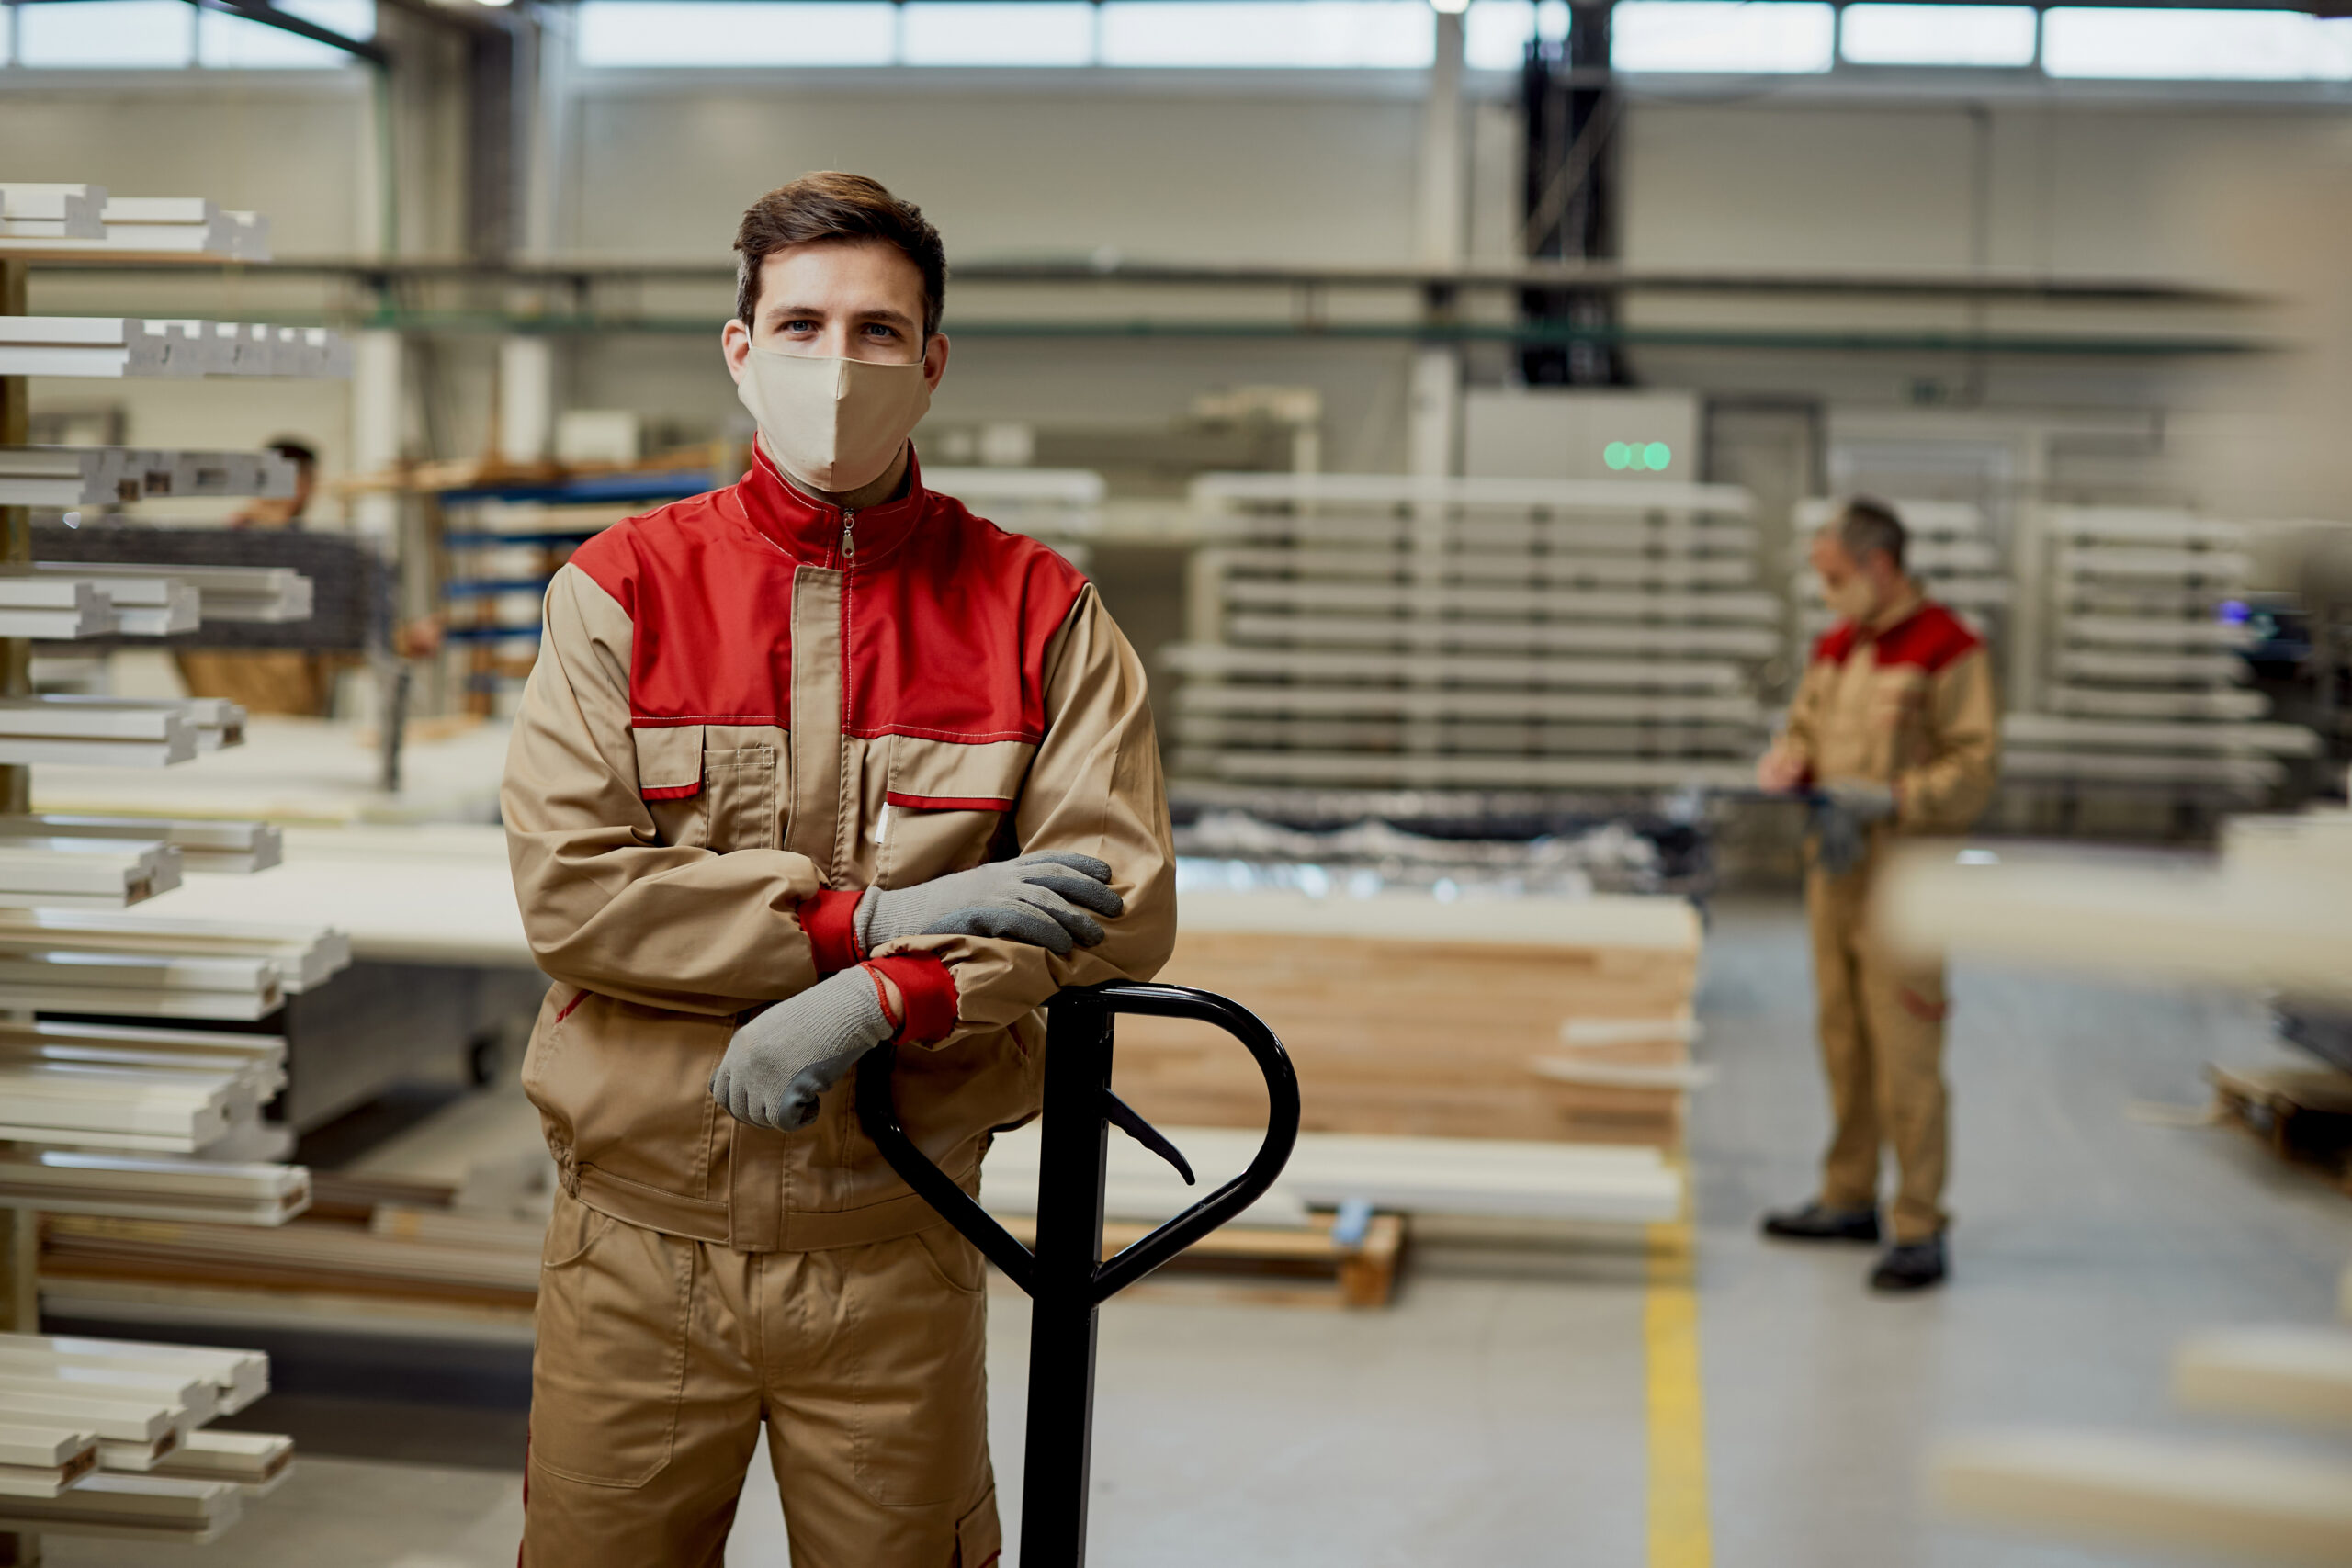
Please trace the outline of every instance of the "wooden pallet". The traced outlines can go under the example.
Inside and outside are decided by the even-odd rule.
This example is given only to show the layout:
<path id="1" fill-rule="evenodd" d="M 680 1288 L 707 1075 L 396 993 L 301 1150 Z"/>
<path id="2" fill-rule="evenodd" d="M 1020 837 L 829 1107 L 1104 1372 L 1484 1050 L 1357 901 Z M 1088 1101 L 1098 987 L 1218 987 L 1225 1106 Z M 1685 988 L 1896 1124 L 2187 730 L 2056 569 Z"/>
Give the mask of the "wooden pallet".
<path id="1" fill-rule="evenodd" d="M 1218 1282 L 1249 1299 L 1276 1303 L 1378 1307 L 1390 1303 L 1407 1231 L 1401 1215 L 1374 1214 L 1360 1242 L 1335 1241 L 1332 1216 L 1317 1214 L 1305 1229 L 1235 1226 L 1220 1229 L 1193 1246 L 1151 1278 L 1193 1276 Z M 1155 1225 L 1114 1221 L 1104 1225 L 1105 1258 L 1141 1239 Z M 1031 1217 L 1005 1216 L 1000 1222 L 1025 1246 L 1034 1242 L 1035 1224 Z M 1313 1288 L 1277 1280 L 1324 1280 L 1329 1284 Z"/>
<path id="2" fill-rule="evenodd" d="M 2318 1168 L 2352 1194 L 2352 1074 L 2331 1068 L 2232 1069 L 2210 1064 L 2206 1075 L 2214 1087 L 2216 1116 L 2258 1139 L 2283 1160 Z"/>

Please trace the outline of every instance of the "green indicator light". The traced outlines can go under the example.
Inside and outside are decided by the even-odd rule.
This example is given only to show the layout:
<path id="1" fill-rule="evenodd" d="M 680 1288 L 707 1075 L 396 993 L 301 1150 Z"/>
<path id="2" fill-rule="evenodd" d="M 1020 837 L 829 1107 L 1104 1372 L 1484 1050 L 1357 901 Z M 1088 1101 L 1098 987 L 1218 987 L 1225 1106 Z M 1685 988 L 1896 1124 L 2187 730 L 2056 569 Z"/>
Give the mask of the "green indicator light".
<path id="1" fill-rule="evenodd" d="M 1604 447 L 1603 461 L 1611 470 L 1622 470 L 1635 462 L 1637 455 L 1633 447 L 1623 442 L 1611 442 Z"/>
<path id="2" fill-rule="evenodd" d="M 1641 453 L 1645 467 L 1655 471 L 1664 471 L 1668 468 L 1671 458 L 1671 452 L 1667 444 L 1660 442 L 1651 442 Z"/>

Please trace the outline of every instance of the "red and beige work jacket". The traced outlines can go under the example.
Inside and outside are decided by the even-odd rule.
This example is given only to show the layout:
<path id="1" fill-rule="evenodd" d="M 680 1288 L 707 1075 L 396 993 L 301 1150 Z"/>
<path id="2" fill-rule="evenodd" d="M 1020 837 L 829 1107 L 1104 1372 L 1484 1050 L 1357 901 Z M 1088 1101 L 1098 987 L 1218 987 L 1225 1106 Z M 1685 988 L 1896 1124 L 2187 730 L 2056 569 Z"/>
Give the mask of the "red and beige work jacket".
<path id="1" fill-rule="evenodd" d="M 1896 795 L 1895 831 L 1951 834 L 1965 830 L 1987 807 L 1997 780 L 1999 724 L 1989 658 L 1981 639 L 1953 612 L 1914 592 L 1866 626 L 1842 621 L 1818 639 L 1792 705 L 1781 746 L 1804 762 L 1810 783 L 1862 782 L 1890 785 Z"/>
<path id="2" fill-rule="evenodd" d="M 999 529 L 911 477 L 904 498 L 852 513 L 807 499 L 758 452 L 742 481 L 616 525 L 582 546 L 548 585 L 542 646 L 514 729 L 501 798 L 523 923 L 541 967 L 553 978 L 523 1069 L 565 1187 L 589 1207 L 650 1228 L 751 1250 L 812 1249 L 882 1240 L 929 1226 L 936 1215 L 889 1170 L 857 1122 L 850 1080 L 825 1095 L 815 1124 L 788 1134 L 741 1124 L 711 1100 L 707 1083 L 741 1016 L 857 963 L 888 976 L 904 1007 L 895 1090 L 903 1125 L 934 1162 L 972 1189 L 989 1134 L 1038 1111 L 1045 1001 L 1062 987 L 1153 976 L 1171 950 L 1175 926 L 1174 863 L 1160 766 L 1140 662 L 1082 575 L 1045 546 Z M 859 953 L 851 915 L 865 886 L 905 887 L 1018 852 L 1074 850 L 1107 861 L 1125 906 L 1100 946 L 1061 958 L 1025 943 L 962 936 L 919 936 Z"/>

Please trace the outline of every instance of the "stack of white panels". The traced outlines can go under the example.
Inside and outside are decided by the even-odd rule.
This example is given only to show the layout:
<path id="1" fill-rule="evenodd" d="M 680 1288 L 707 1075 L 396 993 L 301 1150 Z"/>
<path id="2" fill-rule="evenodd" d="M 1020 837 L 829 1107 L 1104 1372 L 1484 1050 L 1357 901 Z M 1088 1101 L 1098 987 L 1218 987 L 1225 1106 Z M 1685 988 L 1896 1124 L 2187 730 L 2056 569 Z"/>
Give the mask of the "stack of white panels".
<path id="1" fill-rule="evenodd" d="M 2252 640 L 2248 628 L 2223 610 L 2248 571 L 2245 525 L 2185 513 L 2117 508 L 2052 508 L 2036 517 L 2034 533 L 2046 552 L 2048 646 L 2041 712 L 2013 714 L 2004 723 L 2006 777 L 2073 789 L 2216 796 L 2240 804 L 2256 803 L 2285 778 L 2284 759 L 2319 754 L 2319 737 L 2300 725 L 2263 722 L 2267 699 L 2244 687 L 2248 673 L 2238 651 Z"/>
<path id="2" fill-rule="evenodd" d="M 270 224 L 266 215 L 246 211 L 226 211 L 202 197 L 112 197 L 104 186 L 11 182 L 0 187 L 0 254 L 38 257 L 43 254 L 155 256 L 259 264 L 270 260 Z"/>
<path id="3" fill-rule="evenodd" d="M 119 620 L 112 601 L 96 583 L 84 579 L 35 580 L 0 576 L 0 636 L 62 641 L 116 634 Z"/>
<path id="4" fill-rule="evenodd" d="M 67 909 L 119 910 L 180 886 L 183 863 L 179 850 L 163 841 L 49 836 L 0 837 L 0 906 L 52 908 Z"/>
<path id="5" fill-rule="evenodd" d="M 276 452 L 213 452 L 100 447 L 27 446 L 0 448 L 0 505 L 60 508 L 122 503 L 143 500 L 194 497 L 288 497 L 297 484 L 294 464 Z"/>
<path id="6" fill-rule="evenodd" d="M 217 698 L 164 699 L 40 696 L 0 698 L 0 762 L 158 766 L 190 761 L 198 750 L 242 743 L 245 713 L 240 705 Z"/>
<path id="7" fill-rule="evenodd" d="M 0 238 L 104 241 L 106 232 L 103 215 L 108 194 L 102 186 L 8 182 L 0 186 Z"/>
<path id="8" fill-rule="evenodd" d="M 351 357 L 347 341 L 324 328 L 293 328 L 183 320 L 28 316 L 0 317 L 0 374 L 109 378 L 269 376 L 274 377 L 341 378 L 350 374 Z"/>
<path id="9" fill-rule="evenodd" d="M 343 933 L 328 928 L 296 924 L 243 924 L 136 910 L 119 912 L 0 908 L 0 943 L 44 942 L 68 951 L 267 959 L 280 969 L 282 989 L 291 994 L 320 986 L 351 964 L 349 939 Z M 9 1026 L 0 1023 L 0 1040 Z"/>
<path id="10" fill-rule="evenodd" d="M 290 1462 L 291 1442 L 273 1434 L 202 1432 L 203 1422 L 247 1408 L 268 1389 L 267 1359 L 255 1352 L 24 1334 L 0 1336 L 0 1530 L 200 1543 L 213 1540 L 239 1517 L 242 1497 L 267 1491 Z"/>
<path id="11" fill-rule="evenodd" d="M 11 839 L 51 836 L 164 842 L 179 850 L 185 872 L 246 874 L 275 867 L 283 861 L 283 833 L 273 824 L 261 821 L 108 817 L 51 813 L 0 818 L 0 843 Z"/>
<path id="12" fill-rule="evenodd" d="M 90 579 L 101 592 L 115 595 L 119 582 L 163 581 L 194 592 L 196 615 L 200 621 L 285 623 L 309 619 L 314 608 L 314 584 L 310 577 L 288 568 L 153 565 L 130 563 L 47 561 L 19 569 L 37 578 Z"/>
<path id="13" fill-rule="evenodd" d="M 206 955 L 113 950 L 64 938 L 0 938 L 0 1009 L 200 1019 L 256 1021 L 283 1004 L 283 975 L 275 959 L 246 954 Z"/>
<path id="14" fill-rule="evenodd" d="M 1165 656 L 1187 679 L 1175 703 L 1179 788 L 1204 803 L 1264 790 L 1417 789 L 1472 792 L 1647 792 L 1744 781 L 1765 725 L 1755 694 L 1757 668 L 1783 649 L 1780 599 L 1757 588 L 1750 497 L 1739 489 L 1685 485 L 1254 474 L 1204 476 L 1193 488 L 1193 507 L 1213 543 L 1200 553 L 1193 637 Z"/>
<path id="15" fill-rule="evenodd" d="M 311 1199 L 310 1173 L 305 1167 L 101 1153 L 51 1148 L 0 1155 L 0 1206 L 51 1213 L 224 1224 L 278 1225 L 305 1211 Z"/>
<path id="16" fill-rule="evenodd" d="M 110 624 L 102 635 L 134 637 L 166 637 L 195 630 L 201 620 L 201 594 L 194 585 L 158 568 L 135 567 L 126 570 L 107 564 L 75 564 L 69 569 L 55 569 L 44 563 L 0 563 L 0 594 L 30 593 L 34 591 L 17 584 L 81 581 L 106 603 Z"/>

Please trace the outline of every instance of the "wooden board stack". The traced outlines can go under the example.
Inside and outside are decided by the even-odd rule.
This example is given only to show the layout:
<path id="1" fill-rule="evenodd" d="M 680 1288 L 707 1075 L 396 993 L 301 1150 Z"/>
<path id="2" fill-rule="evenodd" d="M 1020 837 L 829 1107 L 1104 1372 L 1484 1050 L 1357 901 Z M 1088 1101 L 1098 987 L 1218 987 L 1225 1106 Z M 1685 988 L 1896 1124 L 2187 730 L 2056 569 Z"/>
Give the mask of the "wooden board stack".
<path id="1" fill-rule="evenodd" d="M 1159 977 L 1242 998 L 1272 1027 L 1298 1065 L 1305 1129 L 1320 1132 L 1545 1141 L 1574 1140 L 1672 1147 L 1679 1137 L 1700 937 L 1698 916 L 1682 899 L 1627 897 L 1440 900 L 1413 893 L 1360 898 L 1268 893 L 1185 893 L 1176 950 Z M 1219 1033 L 1175 1021 L 1130 1017 L 1118 1025 L 1117 1068 L 1122 1093 L 1152 1122 L 1246 1128 L 1263 1124 L 1264 1093 L 1253 1062 Z"/>
<path id="2" fill-rule="evenodd" d="M 225 210 L 201 197 L 119 197 L 99 186 L 10 182 L 0 186 L 0 257 L 82 258 L 117 256 L 257 263 L 270 260 L 270 225 L 264 214 Z"/>
<path id="3" fill-rule="evenodd" d="M 1634 793 L 1746 782 L 1764 724 L 1754 693 L 1756 667 L 1782 649 L 1780 598 L 1757 588 L 1750 497 L 1736 488 L 1668 484 L 1256 474 L 1203 476 L 1192 489 L 1200 525 L 1215 542 L 1198 557 L 1194 626 L 1166 660 L 1186 678 L 1176 702 L 1176 793 L 1209 805 L 1267 790 L 1311 793 L 1333 788 Z"/>
<path id="4" fill-rule="evenodd" d="M 243 1497 L 273 1490 L 291 1461 L 291 1440 L 273 1434 L 203 1431 L 205 1422 L 245 1409 L 268 1390 L 267 1360 L 258 1352 L 26 1334 L 0 1334 L 0 1530 L 98 1535 L 160 1541 L 207 1543 L 237 1519 Z"/>
<path id="5" fill-rule="evenodd" d="M 2222 612 L 2248 570 L 2245 525 L 2189 513 L 2109 508 L 2030 509 L 2019 549 L 2033 557 L 2027 569 L 2050 589 L 2017 656 L 2028 660 L 2040 711 L 2016 713 L 2005 723 L 2004 774 L 2008 781 L 2082 791 L 2123 791 L 2246 805 L 2260 802 L 2286 775 L 2281 759 L 2318 755 L 2319 737 L 2302 726 L 2263 722 L 2268 700 L 2244 686 L 2249 674 L 2237 651 L 2252 640 L 2247 626 Z"/>
<path id="6" fill-rule="evenodd" d="M 329 330 L 191 320 L 103 317 L 0 316 L 0 375 L 110 378 L 148 378 L 297 377 L 340 379 L 350 374 L 351 352 L 348 341 Z"/>
<path id="7" fill-rule="evenodd" d="M 220 698 L 155 699 L 47 695 L 0 698 L 0 763 L 57 763 L 124 766 L 165 766 L 191 761 L 198 752 L 242 743 L 246 715 L 242 706 Z"/>
<path id="8" fill-rule="evenodd" d="M 0 505 L 67 508 L 173 498 L 240 497 L 285 497 L 293 495 L 296 479 L 293 462 L 274 452 L 220 452 L 113 447 L 0 446 Z"/>

